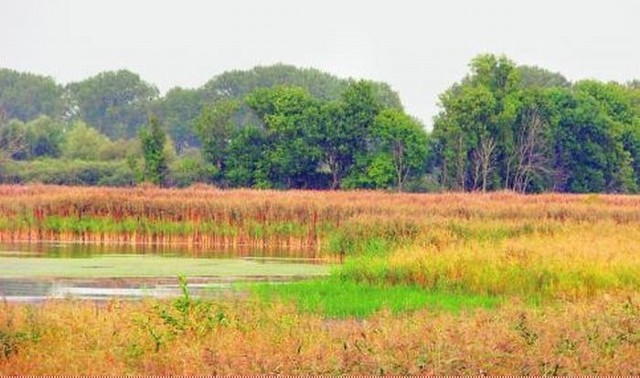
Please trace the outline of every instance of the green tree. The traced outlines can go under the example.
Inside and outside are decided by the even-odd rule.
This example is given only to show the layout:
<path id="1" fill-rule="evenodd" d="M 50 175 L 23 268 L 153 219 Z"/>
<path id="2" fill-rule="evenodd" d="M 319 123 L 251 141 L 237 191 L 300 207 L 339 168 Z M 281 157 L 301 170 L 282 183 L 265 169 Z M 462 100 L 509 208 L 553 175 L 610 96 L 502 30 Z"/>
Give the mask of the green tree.
<path id="1" fill-rule="evenodd" d="M 633 126 L 624 122 L 632 122 L 632 115 L 626 114 L 629 108 L 624 106 L 625 100 L 621 97 L 615 100 L 615 90 L 607 85 L 590 81 L 577 83 L 573 91 L 557 91 L 553 93 L 557 124 L 555 128 L 555 166 L 556 172 L 555 189 L 560 191 L 583 192 L 633 192 L 637 190 L 637 179 L 634 174 L 632 154 L 625 148 L 624 138 L 625 128 Z"/>
<path id="2" fill-rule="evenodd" d="M 32 120 L 41 115 L 46 115 L 54 119 L 59 119 L 63 117 L 66 109 L 66 105 L 63 96 L 63 90 L 52 78 L 26 73 L 22 73 L 8 69 L 0 68 L 0 112 L 4 112 L 6 119 L 18 119 L 24 122 Z"/>
<path id="3" fill-rule="evenodd" d="M 441 177 L 441 184 L 448 188 L 460 190 L 483 190 L 510 187 L 513 178 L 512 159 L 517 150 L 516 140 L 518 132 L 514 127 L 522 110 L 522 92 L 520 84 L 520 74 L 513 62 L 503 56 L 481 55 L 472 60 L 470 65 L 471 71 L 460 83 L 455 84 L 440 97 L 442 112 L 435 118 L 433 136 L 434 165 Z"/>
<path id="4" fill-rule="evenodd" d="M 375 88 L 371 82 L 363 81 L 352 82 L 341 97 L 342 107 L 341 117 L 336 123 L 337 128 L 336 132 L 329 131 L 328 136 L 338 151 L 337 158 L 341 171 L 348 177 L 349 187 L 359 187 L 358 182 L 363 183 L 362 175 L 366 175 L 370 161 L 371 133 L 376 117 L 384 107 L 377 99 L 375 95 Z M 335 140 L 331 140 L 333 135 L 337 136 Z"/>
<path id="5" fill-rule="evenodd" d="M 331 175 L 331 180 L 330 189 L 335 190 L 341 188 L 342 180 L 353 164 L 355 160 L 355 142 L 349 133 L 349 129 L 345 120 L 344 107 L 342 103 L 338 101 L 331 101 L 321 105 L 320 111 L 320 118 L 317 125 L 318 129 L 318 142 L 322 152 L 322 160 Z"/>
<path id="6" fill-rule="evenodd" d="M 28 135 L 26 126 L 22 121 L 15 119 L 8 121 L 0 122 L 0 151 L 4 159 L 8 158 L 16 160 L 23 160 L 29 158 L 29 152 Z"/>
<path id="7" fill-rule="evenodd" d="M 207 167 L 208 167 L 207 163 L 203 160 L 202 154 L 196 149 L 188 149 L 180 156 L 173 160 L 173 162 L 169 163 L 170 179 L 171 184 L 180 187 L 186 187 L 195 183 L 196 182 L 207 182 L 209 173 Z"/>
<path id="8" fill-rule="evenodd" d="M 95 129 L 88 126 L 83 121 L 77 121 L 66 134 L 61 149 L 62 156 L 67 159 L 87 160 L 90 161 L 100 160 L 102 150 L 109 147 L 111 143 L 108 137 Z"/>
<path id="9" fill-rule="evenodd" d="M 229 144 L 224 177 L 231 186 L 238 187 L 248 187 L 267 188 L 272 186 L 269 177 L 269 166 L 265 158 L 264 153 L 267 149 L 268 143 L 265 130 L 254 126 L 248 126 L 237 131 Z"/>
<path id="10" fill-rule="evenodd" d="M 5 156 L 17 160 L 27 160 L 45 157 L 59 157 L 61 152 L 61 147 L 63 140 L 65 127 L 63 123 L 54 120 L 46 116 L 41 116 L 31 121 L 25 123 L 16 119 L 6 122 L 0 122 L 0 149 L 4 152 Z"/>
<path id="11" fill-rule="evenodd" d="M 571 82 L 559 73 L 553 72 L 541 67 L 522 65 L 517 67 L 521 78 L 520 85 L 524 88 L 547 88 L 558 87 L 567 88 L 571 86 Z"/>
<path id="12" fill-rule="evenodd" d="M 62 122 L 56 121 L 47 116 L 43 115 L 31 121 L 26 124 L 27 138 L 30 158 L 51 157 L 59 157 L 61 154 L 62 144 L 64 140 L 65 127 Z"/>
<path id="13" fill-rule="evenodd" d="M 443 185 L 449 188 L 460 190 L 476 190 L 481 187 L 486 189 L 490 174 L 495 168 L 496 150 L 495 146 L 497 137 L 495 127 L 497 100 L 491 91 L 483 86 L 464 85 L 450 90 L 440 97 L 445 111 L 435 120 L 433 135 L 435 144 L 434 149 L 438 154 L 437 161 L 441 172 Z"/>
<path id="14" fill-rule="evenodd" d="M 318 101 L 311 96 L 305 89 L 294 87 L 278 87 L 271 89 L 260 89 L 251 94 L 247 99 L 247 103 L 258 115 L 264 124 L 267 142 L 264 165 L 268 173 L 270 183 L 275 187 L 290 188 L 303 188 L 314 187 L 321 154 L 317 141 L 317 126 L 320 121 L 320 111 Z"/>
<path id="15" fill-rule="evenodd" d="M 203 107 L 202 92 L 196 89 L 185 89 L 177 87 L 170 90 L 161 98 L 157 100 L 151 105 L 153 111 L 166 127 L 169 135 L 174 141 L 177 152 L 181 152 L 191 147 L 200 146 L 200 142 L 194 128 L 195 119 L 200 115 Z"/>
<path id="16" fill-rule="evenodd" d="M 375 141 L 377 142 L 379 151 L 391 161 L 395 178 L 395 185 L 398 191 L 402 192 L 405 184 L 411 173 L 417 173 L 424 168 L 427 157 L 427 135 L 423 127 L 419 122 L 397 109 L 385 109 L 376 117 L 372 133 Z"/>
<path id="17" fill-rule="evenodd" d="M 158 120 L 154 115 L 149 120 L 150 126 L 140 129 L 139 135 L 144 161 L 144 178 L 156 185 L 165 185 L 168 171 L 167 159 L 165 145 L 167 139 L 165 131 L 161 128 Z"/>
<path id="18" fill-rule="evenodd" d="M 232 137 L 237 127 L 234 121 L 234 117 L 240 106 L 240 102 L 233 100 L 222 100 L 205 107 L 195 122 L 195 130 L 201 141 L 203 155 L 206 161 L 212 164 L 216 167 L 218 173 L 221 175 L 225 168 L 225 161 L 228 153 L 227 149 Z"/>
<path id="19" fill-rule="evenodd" d="M 266 89 L 280 86 L 297 87 L 306 89 L 312 97 L 325 101 L 338 100 L 351 84 L 351 80 L 345 80 L 313 68 L 300 68 L 290 65 L 277 64 L 269 66 L 258 66 L 249 70 L 235 70 L 226 72 L 213 78 L 200 89 L 203 101 L 214 102 L 225 99 L 241 100 L 256 90 L 261 88 Z M 373 94 L 377 101 L 387 107 L 402 108 L 398 94 L 385 83 L 369 82 L 373 90 Z"/>
<path id="20" fill-rule="evenodd" d="M 134 137 L 140 128 L 147 122 L 148 112 L 151 102 L 160 94 L 156 87 L 142 80 L 139 75 L 126 70 L 120 70 L 115 72 L 111 71 L 102 73 L 80 82 L 72 83 L 67 86 L 67 94 L 70 101 L 73 114 L 99 130 L 102 133 L 112 138 L 125 137 Z"/>

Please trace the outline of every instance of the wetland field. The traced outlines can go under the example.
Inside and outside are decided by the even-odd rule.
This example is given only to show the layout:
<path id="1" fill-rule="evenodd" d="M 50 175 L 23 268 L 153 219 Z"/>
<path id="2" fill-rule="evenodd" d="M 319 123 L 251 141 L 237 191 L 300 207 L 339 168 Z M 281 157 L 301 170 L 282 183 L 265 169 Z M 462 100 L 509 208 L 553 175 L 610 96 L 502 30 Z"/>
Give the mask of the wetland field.
<path id="1" fill-rule="evenodd" d="M 593 374 L 640 375 L 640 197 L 619 195 L 518 195 L 507 191 L 487 194 L 402 194 L 370 192 L 220 190 L 202 185 L 184 189 L 134 188 L 83 188 L 33 185 L 0 187 L 0 374 L 287 374 L 558 375 Z"/>

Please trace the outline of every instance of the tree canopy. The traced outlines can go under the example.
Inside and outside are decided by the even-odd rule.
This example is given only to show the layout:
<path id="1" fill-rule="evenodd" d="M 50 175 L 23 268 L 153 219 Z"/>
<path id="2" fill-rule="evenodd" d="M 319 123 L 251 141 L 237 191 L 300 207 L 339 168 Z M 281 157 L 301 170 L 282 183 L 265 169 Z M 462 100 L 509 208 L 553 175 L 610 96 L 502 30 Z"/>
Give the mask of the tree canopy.
<path id="1" fill-rule="evenodd" d="M 70 109 L 73 115 L 83 120 L 111 138 L 135 136 L 140 128 L 144 126 L 148 118 L 148 111 L 150 103 L 159 95 L 158 88 L 142 80 L 139 75 L 126 70 L 114 71 L 104 72 L 80 82 L 72 83 L 67 86 Z"/>
<path id="2" fill-rule="evenodd" d="M 519 67 L 505 57 L 482 55 L 472 60 L 470 74 L 443 94 L 440 99 L 442 111 L 435 119 L 433 132 L 434 170 L 445 188 L 459 190 L 484 190 L 509 189 L 524 192 L 548 191 L 581 192 L 635 192 L 638 188 L 638 132 L 640 109 L 634 101 L 633 92 L 629 87 L 614 83 L 605 83 L 589 80 L 571 84 L 561 76 L 539 68 Z"/>
<path id="3" fill-rule="evenodd" d="M 159 184 L 185 186 L 197 181 L 228 187 L 326 189 L 448 190 L 467 191 L 510 190 L 529 193 L 545 191 L 635 193 L 640 186 L 640 82 L 637 78 L 624 83 L 584 80 L 572 82 L 560 74 L 537 66 L 518 65 L 507 57 L 483 53 L 470 61 L 468 73 L 439 96 L 440 110 L 430 131 L 403 110 L 399 97 L 387 84 L 364 80 L 342 79 L 317 70 L 280 64 L 226 72 L 212 78 L 199 89 L 173 88 L 163 95 L 151 84 L 129 70 L 103 72 L 84 80 L 64 86 L 47 77 L 0 68 L 0 182 L 38 181 L 42 182 L 129 185 L 146 180 Z M 45 160 L 56 167 L 42 170 Z"/>
<path id="4" fill-rule="evenodd" d="M 52 78 L 28 73 L 22 73 L 12 70 L 0 68 L 0 118 L 13 119 L 17 119 L 26 122 L 35 119 L 41 115 L 45 115 L 51 118 L 58 119 L 62 118 L 65 114 L 65 104 L 63 96 L 63 88 L 55 82 Z"/>

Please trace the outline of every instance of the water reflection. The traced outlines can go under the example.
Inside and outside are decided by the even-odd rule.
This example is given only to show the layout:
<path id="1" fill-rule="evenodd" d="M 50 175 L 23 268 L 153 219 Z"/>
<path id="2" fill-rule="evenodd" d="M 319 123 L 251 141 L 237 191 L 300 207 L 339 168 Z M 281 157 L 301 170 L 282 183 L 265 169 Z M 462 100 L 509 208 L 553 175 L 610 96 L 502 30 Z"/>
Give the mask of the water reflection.
<path id="1" fill-rule="evenodd" d="M 83 258 L 104 255 L 149 255 L 171 257 L 216 258 L 241 258 L 265 261 L 323 263 L 318 253 L 315 249 L 298 250 L 287 248 L 280 249 L 274 248 L 267 248 L 261 249 L 238 247 L 228 248 L 217 248 L 213 250 L 201 249 L 197 247 L 153 244 L 131 244 L 109 245 L 93 243 L 30 242 L 18 242 L 16 243 L 0 243 L 0 257 L 38 257 Z"/>

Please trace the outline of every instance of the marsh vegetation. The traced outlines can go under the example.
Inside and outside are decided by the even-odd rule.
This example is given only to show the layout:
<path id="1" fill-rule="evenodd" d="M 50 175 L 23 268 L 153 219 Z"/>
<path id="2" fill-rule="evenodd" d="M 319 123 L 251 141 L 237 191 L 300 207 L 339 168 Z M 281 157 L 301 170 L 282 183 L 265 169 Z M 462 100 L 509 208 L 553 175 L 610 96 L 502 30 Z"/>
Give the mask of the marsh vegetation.
<path id="1" fill-rule="evenodd" d="M 158 277 L 174 280 L 175 296 L 163 299 L 90 301 L 57 299 L 31 304 L 4 302 L 0 307 L 0 372 L 7 374 L 75 374 L 171 373 L 412 374 L 512 374 L 639 373 L 633 362 L 640 358 L 640 246 L 635 240 L 640 230 L 640 199 L 634 196 L 553 194 L 526 196 L 505 192 L 486 194 L 391 194 L 378 192 L 226 191 L 201 186 L 182 190 L 147 188 L 122 189 L 0 186 L 0 236 L 5 243 L 44 241 L 86 243 L 102 247 L 88 255 L 48 257 L 10 254 L 0 256 L 4 276 L 20 277 L 20 265 L 34 277 L 86 275 L 82 267 L 131 262 L 112 269 L 93 269 L 91 275 L 112 279 Z M 300 274 L 316 278 L 281 282 L 234 282 L 224 294 L 209 298 L 198 291 L 201 277 L 230 277 L 237 273 L 247 276 Z M 128 248 L 130 255 L 109 255 L 109 249 Z M 292 257 L 312 260 L 314 264 L 291 264 Z M 269 261 L 247 258 L 251 248 Z M 154 245 L 157 254 L 143 253 L 143 245 Z M 175 274 L 187 273 L 185 280 L 178 283 Z M 180 250 L 179 256 L 164 253 Z M 232 252 L 238 260 L 227 260 Z"/>

